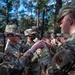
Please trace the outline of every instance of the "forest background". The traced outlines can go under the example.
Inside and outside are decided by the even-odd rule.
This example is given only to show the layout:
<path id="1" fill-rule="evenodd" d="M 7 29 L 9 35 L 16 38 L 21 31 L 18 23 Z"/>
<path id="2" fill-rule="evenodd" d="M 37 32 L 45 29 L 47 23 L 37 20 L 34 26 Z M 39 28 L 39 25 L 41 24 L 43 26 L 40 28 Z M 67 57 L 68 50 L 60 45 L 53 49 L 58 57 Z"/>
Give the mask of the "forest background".
<path id="1" fill-rule="evenodd" d="M 41 33 L 41 37 L 43 37 L 43 33 L 47 31 L 51 31 L 55 33 L 53 34 L 60 33 L 61 31 L 61 29 L 60 29 L 58 24 L 56 22 L 58 13 L 61 7 L 63 7 L 67 5 L 71 5 L 75 3 L 74 0 L 0 0 L 0 32 L 3 33 L 4 33 L 4 32 L 6 25 L 9 25 L 15 23 L 19 29 L 19 31 L 23 34 L 26 29 L 35 27 L 36 26 Z"/>

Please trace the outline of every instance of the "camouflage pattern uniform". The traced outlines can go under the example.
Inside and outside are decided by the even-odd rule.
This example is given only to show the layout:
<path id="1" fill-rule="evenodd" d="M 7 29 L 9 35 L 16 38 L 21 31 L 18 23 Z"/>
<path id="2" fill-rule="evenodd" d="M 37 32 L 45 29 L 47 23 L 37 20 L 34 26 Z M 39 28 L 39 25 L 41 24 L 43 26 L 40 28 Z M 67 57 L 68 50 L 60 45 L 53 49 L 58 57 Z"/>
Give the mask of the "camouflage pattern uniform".
<path id="1" fill-rule="evenodd" d="M 24 59 L 20 59 L 21 55 L 22 57 L 20 50 L 20 46 L 19 45 L 15 45 L 11 43 L 10 42 L 7 46 L 7 48 L 5 48 L 5 52 L 8 57 L 10 57 L 10 59 L 9 60 L 5 59 L 13 65 L 10 66 L 14 67 L 10 70 L 10 72 L 11 70 L 10 75 L 12 74 L 15 75 L 12 73 L 17 72 L 14 74 L 18 75 L 16 74 L 21 75 L 23 73 L 23 69 L 25 65 L 26 67 L 27 63 L 29 63 L 29 59 L 27 59 L 24 61 L 25 57 Z M 28 62 L 26 61 L 28 60 Z"/>
<path id="2" fill-rule="evenodd" d="M 57 52 L 54 56 L 52 60 L 52 65 L 53 69 L 57 70 L 56 71 L 56 74 L 54 75 L 75 75 L 75 32 L 71 35 L 70 36 L 66 41 L 66 42 L 61 45 L 57 50 Z M 75 12 L 75 8 L 73 7 L 66 7 L 62 8 L 59 12 L 59 13 L 57 22 L 61 22 L 59 21 L 65 16 L 72 13 Z M 48 70 L 51 71 L 51 70 L 52 69 Z M 54 72 L 54 71 L 53 70 L 53 72 Z M 75 14 L 75 13 L 74 13 L 74 14 Z"/>
<path id="3" fill-rule="evenodd" d="M 68 38 L 68 40 L 59 47 L 57 52 L 53 58 L 52 60 L 52 66 L 53 66 L 53 69 L 58 69 L 58 71 L 57 74 L 54 75 L 65 75 L 65 74 L 67 75 L 65 72 L 67 72 L 69 70 L 68 75 L 75 75 L 75 64 L 74 64 L 75 57 L 74 56 L 75 56 L 75 33 L 72 34 L 70 38 Z M 66 53 L 64 53 L 66 51 Z M 62 68 L 64 66 L 64 68 Z M 60 58 L 59 57 L 60 56 Z M 60 59 L 60 58 L 62 58 Z M 57 65 L 59 65 L 57 66 Z M 68 64 L 67 64 L 68 63 Z M 59 66 L 59 67 L 58 66 Z M 50 71 L 50 70 L 49 70 Z M 49 72 L 50 73 L 50 72 Z"/>
<path id="4" fill-rule="evenodd" d="M 40 66 L 38 60 L 39 58 L 36 52 L 35 53 L 34 51 L 33 56 L 30 63 L 29 62 L 28 67 L 27 71 L 28 69 L 27 75 L 32 75 L 30 74 L 35 75 L 40 75 Z M 27 29 L 24 33 L 25 33 L 25 37 L 26 36 L 30 35 L 33 36 L 31 35 L 37 33 L 35 32 L 31 29 Z M 30 48 L 31 48 L 31 46 L 35 43 L 32 39 L 31 41 L 28 41 L 26 42 L 27 50 Z M 25 70 L 27 68 L 26 66 Z"/>
<path id="5" fill-rule="evenodd" d="M 43 75 L 48 75 L 48 69 L 51 65 L 52 58 L 50 53 L 51 49 L 48 47 L 47 47 L 46 43 L 45 46 L 41 51 L 39 55 L 39 61 L 42 73 L 40 74 Z M 50 33 L 48 32 L 47 31 L 44 35 L 43 39 L 45 39 L 49 41 L 50 43 Z"/>
<path id="6" fill-rule="evenodd" d="M 21 46 L 20 45 L 16 43 L 17 44 L 14 44 L 8 41 L 8 43 L 6 45 L 5 49 L 5 53 L 6 53 L 4 62 L 8 62 L 6 65 L 5 63 L 2 67 L 5 65 L 6 66 L 4 67 L 9 69 L 7 70 L 9 73 L 9 75 L 23 75 L 23 70 L 24 66 L 25 66 L 29 63 L 31 58 L 32 58 L 33 54 L 29 51 L 25 54 L 22 56 L 21 55 L 20 48 Z M 13 33 L 14 34 L 18 34 L 16 35 L 20 34 L 15 31 L 15 29 L 14 31 L 15 27 L 14 25 L 11 25 L 7 26 L 6 30 L 6 34 Z M 1 75 L 2 75 L 2 74 L 1 73 Z M 6 75 L 6 74 L 5 73 L 5 75 Z"/>
<path id="7" fill-rule="evenodd" d="M 39 55 L 40 58 L 39 59 L 40 64 L 42 72 L 42 75 L 48 75 L 48 67 L 52 66 L 51 65 L 51 61 L 52 59 L 50 53 L 50 49 L 47 47 L 43 48 L 43 49 Z"/>

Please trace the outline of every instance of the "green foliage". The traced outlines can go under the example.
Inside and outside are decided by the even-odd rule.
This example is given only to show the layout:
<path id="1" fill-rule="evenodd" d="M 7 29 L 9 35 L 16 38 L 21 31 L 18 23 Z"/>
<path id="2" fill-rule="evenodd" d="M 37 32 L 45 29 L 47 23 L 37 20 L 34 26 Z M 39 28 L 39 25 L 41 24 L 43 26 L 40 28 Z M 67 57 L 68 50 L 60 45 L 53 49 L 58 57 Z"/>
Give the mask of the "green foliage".
<path id="1" fill-rule="evenodd" d="M 2 34 L 3 32 L 4 34 L 5 26 L 0 25 L 0 31 Z"/>
<path id="2" fill-rule="evenodd" d="M 42 9 L 40 10 L 45 10 L 47 5 L 47 3 L 51 0 L 38 0 L 38 8 Z"/>
<path id="3" fill-rule="evenodd" d="M 21 33 L 24 33 L 25 30 L 32 27 L 33 26 L 35 26 L 35 24 L 34 20 L 30 18 L 30 17 L 26 15 L 22 15 L 22 16 L 19 22 L 20 26 L 20 29 Z"/>
<path id="4" fill-rule="evenodd" d="M 38 15 L 39 21 L 39 26 L 41 24 L 42 26 L 43 20 L 42 21 L 43 16 L 42 18 L 43 12 L 44 11 L 45 11 L 44 18 L 44 32 L 48 30 L 54 29 L 54 23 L 55 13 L 55 3 L 53 4 L 48 5 L 48 2 L 49 4 L 52 0 L 9 0 L 10 1 L 6 4 L 6 2 L 1 2 L 5 4 L 5 6 L 4 4 L 1 8 L 0 6 L 0 24 L 2 27 L 0 29 L 1 32 L 5 31 L 4 30 L 4 28 L 7 23 L 8 20 L 8 24 L 16 23 L 17 24 L 18 22 L 18 25 L 20 28 L 21 33 L 23 33 L 25 29 L 26 30 L 27 28 L 31 28 L 32 26 L 36 26 L 36 20 L 37 16 L 36 15 Z M 18 10 L 20 6 L 20 4 L 24 6 L 23 7 L 21 11 L 20 9 L 18 12 Z M 58 27 L 59 28 L 60 27 L 55 26 L 56 29 L 54 30 L 58 30 L 59 31 Z M 36 13 L 37 9 L 39 9 L 39 13 L 37 14 Z M 66 0 L 62 3 L 65 4 L 67 1 Z M 53 1 L 57 1 L 55 0 L 53 0 Z M 14 10 L 13 11 L 13 12 L 10 11 Z M 19 2 L 21 1 L 21 3 Z"/>

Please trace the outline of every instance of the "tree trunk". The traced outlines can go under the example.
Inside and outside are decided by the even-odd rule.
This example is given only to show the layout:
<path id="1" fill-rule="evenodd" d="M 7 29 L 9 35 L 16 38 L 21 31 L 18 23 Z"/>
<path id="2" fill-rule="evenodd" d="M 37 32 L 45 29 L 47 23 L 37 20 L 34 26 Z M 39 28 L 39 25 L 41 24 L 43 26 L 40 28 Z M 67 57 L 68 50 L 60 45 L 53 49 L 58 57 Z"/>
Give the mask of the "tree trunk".
<path id="1" fill-rule="evenodd" d="M 36 16 L 37 22 L 37 27 L 39 27 L 39 9 L 37 7 L 37 16 L 36 14 L 37 18 Z"/>
<path id="2" fill-rule="evenodd" d="M 8 10 L 9 12 L 8 5 L 8 0 L 6 0 L 6 22 L 8 25 Z"/>
<path id="3" fill-rule="evenodd" d="M 45 10 L 43 10 L 43 17 L 42 21 L 41 32 L 41 39 L 43 37 L 44 31 L 44 20 Z"/>
<path id="4" fill-rule="evenodd" d="M 58 28 L 56 24 L 57 16 L 59 11 L 62 6 L 62 0 L 56 0 L 56 6 L 55 4 L 56 8 L 55 13 L 54 26 L 54 34 L 61 32 L 61 29 L 59 27 Z"/>

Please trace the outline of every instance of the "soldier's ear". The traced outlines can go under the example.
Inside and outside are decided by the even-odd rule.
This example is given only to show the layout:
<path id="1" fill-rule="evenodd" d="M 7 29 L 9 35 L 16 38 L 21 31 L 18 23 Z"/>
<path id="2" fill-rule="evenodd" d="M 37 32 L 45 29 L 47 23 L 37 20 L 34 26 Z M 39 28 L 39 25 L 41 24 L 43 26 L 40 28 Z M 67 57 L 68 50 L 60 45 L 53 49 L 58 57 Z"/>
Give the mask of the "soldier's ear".
<path id="1" fill-rule="evenodd" d="M 72 18 L 69 18 L 68 20 L 70 25 L 72 25 L 74 21 Z"/>

